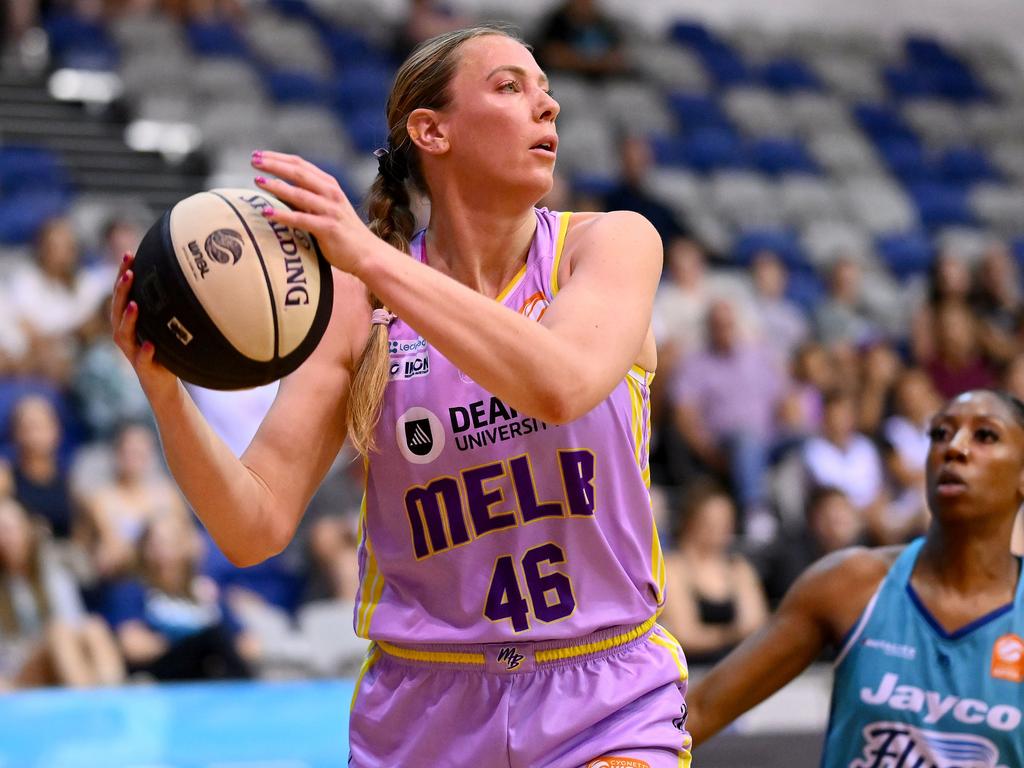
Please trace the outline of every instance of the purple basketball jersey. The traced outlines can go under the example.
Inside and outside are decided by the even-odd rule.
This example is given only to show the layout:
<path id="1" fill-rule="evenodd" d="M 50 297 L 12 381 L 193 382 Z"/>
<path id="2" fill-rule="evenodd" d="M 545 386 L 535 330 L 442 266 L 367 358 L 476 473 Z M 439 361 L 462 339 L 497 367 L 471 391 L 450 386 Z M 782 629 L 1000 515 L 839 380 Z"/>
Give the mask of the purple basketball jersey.
<path id="1" fill-rule="evenodd" d="M 663 602 L 664 564 L 651 509 L 649 489 L 649 387 L 653 375 L 634 366 L 603 402 L 569 425 L 551 425 L 516 410 L 477 385 L 399 318 L 390 327 L 390 376 L 376 433 L 378 451 L 370 456 L 361 525 L 360 586 L 354 625 L 359 636 L 394 642 L 439 643 L 483 643 L 550 640 L 578 637 L 609 627 L 640 624 L 655 614 Z M 570 214 L 537 209 L 537 229 L 524 267 L 496 300 L 513 310 L 539 321 L 558 290 L 557 272 Z M 412 257 L 427 261 L 422 232 L 412 242 Z"/>

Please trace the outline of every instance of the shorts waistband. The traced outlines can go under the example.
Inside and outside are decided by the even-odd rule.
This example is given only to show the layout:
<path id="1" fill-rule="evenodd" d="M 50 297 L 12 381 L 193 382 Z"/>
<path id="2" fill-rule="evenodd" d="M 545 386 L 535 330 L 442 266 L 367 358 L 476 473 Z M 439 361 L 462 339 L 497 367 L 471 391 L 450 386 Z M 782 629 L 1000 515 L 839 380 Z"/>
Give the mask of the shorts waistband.
<path id="1" fill-rule="evenodd" d="M 503 673 L 527 672 L 561 663 L 571 663 L 591 659 L 642 640 L 653 631 L 657 617 L 653 616 L 639 625 L 614 627 L 582 637 L 565 640 L 533 642 L 514 642 L 483 644 L 397 644 L 379 640 L 373 642 L 387 655 L 402 662 Z"/>

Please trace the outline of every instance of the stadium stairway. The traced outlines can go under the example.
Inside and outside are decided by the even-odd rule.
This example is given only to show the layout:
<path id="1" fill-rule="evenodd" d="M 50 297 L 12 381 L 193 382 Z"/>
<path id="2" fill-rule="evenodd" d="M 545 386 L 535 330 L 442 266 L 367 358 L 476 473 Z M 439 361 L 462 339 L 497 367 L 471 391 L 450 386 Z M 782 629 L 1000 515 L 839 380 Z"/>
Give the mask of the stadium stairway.
<path id="1" fill-rule="evenodd" d="M 76 192 L 134 198 L 155 210 L 162 210 L 182 198 L 204 188 L 206 179 L 205 169 L 191 170 L 170 165 L 159 154 L 134 151 L 125 144 L 123 125 L 106 117 L 93 116 L 79 104 L 58 101 L 49 94 L 45 78 L 29 79 L 23 74 L 0 73 L 0 145 L 39 147 L 57 153 L 66 168 Z"/>

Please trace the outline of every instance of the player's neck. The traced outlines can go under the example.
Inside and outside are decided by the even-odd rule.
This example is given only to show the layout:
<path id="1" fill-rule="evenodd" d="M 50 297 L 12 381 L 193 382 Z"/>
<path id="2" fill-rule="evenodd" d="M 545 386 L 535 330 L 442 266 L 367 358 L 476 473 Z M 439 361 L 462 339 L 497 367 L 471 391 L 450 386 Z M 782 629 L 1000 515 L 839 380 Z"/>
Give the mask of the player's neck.
<path id="1" fill-rule="evenodd" d="M 429 264 L 471 288 L 487 295 L 496 295 L 509 283 L 522 267 L 531 244 L 536 227 L 536 218 L 532 208 L 515 212 L 482 210 L 476 205 L 471 207 L 457 202 L 453 205 L 433 205 L 426 235 L 427 256 Z"/>
<path id="2" fill-rule="evenodd" d="M 999 585 L 1016 584 L 1020 565 L 1009 549 L 1010 529 L 1003 521 L 964 521 L 963 526 L 933 522 L 922 551 L 916 572 L 938 581 L 943 587 L 963 593 L 981 592 Z M 969 526 L 970 532 L 964 529 Z"/>

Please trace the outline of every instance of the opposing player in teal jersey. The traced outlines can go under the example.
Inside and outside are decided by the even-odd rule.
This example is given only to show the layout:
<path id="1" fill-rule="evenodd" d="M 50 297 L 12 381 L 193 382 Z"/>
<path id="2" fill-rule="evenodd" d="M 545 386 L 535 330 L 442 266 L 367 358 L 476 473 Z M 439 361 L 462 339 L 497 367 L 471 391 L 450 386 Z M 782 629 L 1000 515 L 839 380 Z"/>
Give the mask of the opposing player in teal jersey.
<path id="1" fill-rule="evenodd" d="M 830 644 L 838 648 L 830 718 L 822 761 L 823 768 L 1019 768 L 1024 765 L 1024 589 L 1020 559 L 1010 552 L 1011 531 L 1024 495 L 1024 404 L 1004 393 L 983 390 L 964 393 L 951 401 L 932 419 L 927 467 L 927 498 L 933 518 L 926 536 L 904 547 L 846 550 L 824 558 L 798 579 L 769 623 L 712 670 L 689 694 L 689 727 L 697 744 L 792 680 Z"/>

